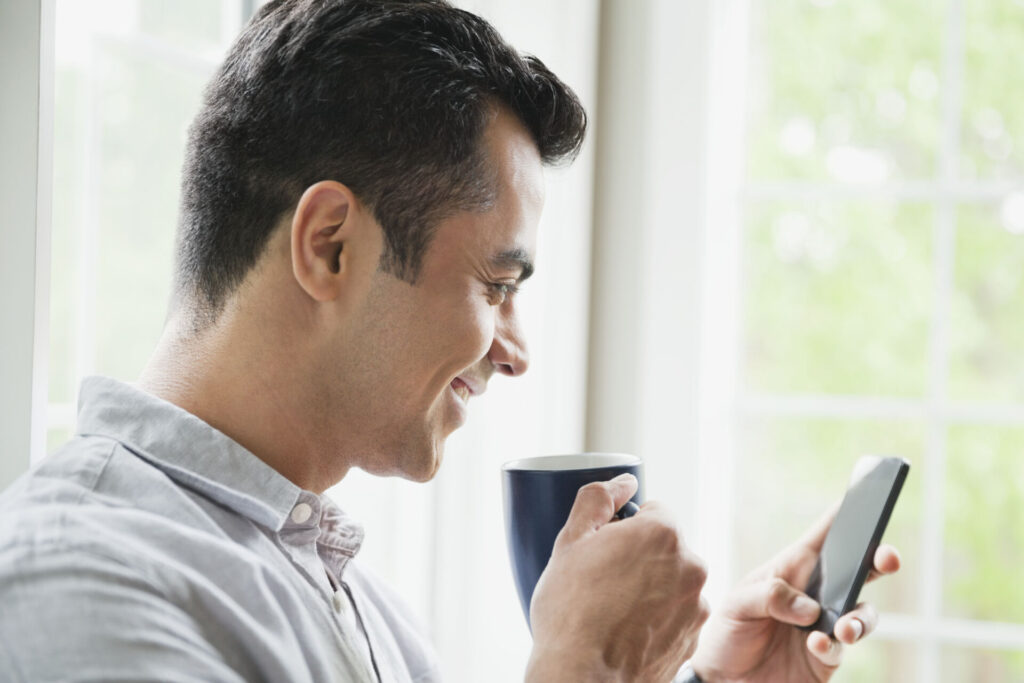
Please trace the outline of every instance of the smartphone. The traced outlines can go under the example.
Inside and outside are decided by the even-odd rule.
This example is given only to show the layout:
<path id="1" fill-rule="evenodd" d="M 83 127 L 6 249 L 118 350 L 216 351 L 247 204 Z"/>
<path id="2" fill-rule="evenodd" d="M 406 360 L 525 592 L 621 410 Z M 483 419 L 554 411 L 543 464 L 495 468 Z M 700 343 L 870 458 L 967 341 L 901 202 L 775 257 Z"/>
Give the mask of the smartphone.
<path id="1" fill-rule="evenodd" d="M 805 629 L 821 631 L 833 637 L 836 620 L 855 607 L 861 589 L 873 566 L 874 557 L 910 467 L 909 461 L 898 457 L 865 456 L 857 460 L 849 487 L 827 535 L 805 592 L 823 607 L 818 621 Z"/>

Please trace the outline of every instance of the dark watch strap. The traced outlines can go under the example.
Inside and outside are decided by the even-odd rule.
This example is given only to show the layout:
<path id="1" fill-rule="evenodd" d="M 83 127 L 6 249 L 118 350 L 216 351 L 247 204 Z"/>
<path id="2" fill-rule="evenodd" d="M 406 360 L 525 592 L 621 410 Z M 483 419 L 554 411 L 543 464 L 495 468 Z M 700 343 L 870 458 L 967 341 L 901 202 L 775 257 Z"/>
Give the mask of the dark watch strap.
<path id="1" fill-rule="evenodd" d="M 697 675 L 690 664 L 686 664 L 672 683 L 703 683 L 702 679 Z"/>

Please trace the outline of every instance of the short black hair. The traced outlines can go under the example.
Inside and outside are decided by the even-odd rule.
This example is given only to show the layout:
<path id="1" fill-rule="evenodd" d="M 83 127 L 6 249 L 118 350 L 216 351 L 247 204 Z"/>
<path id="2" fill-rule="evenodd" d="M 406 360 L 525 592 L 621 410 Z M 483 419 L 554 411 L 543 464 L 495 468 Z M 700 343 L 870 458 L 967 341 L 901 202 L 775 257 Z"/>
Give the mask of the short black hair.
<path id="1" fill-rule="evenodd" d="M 380 268 L 414 283 L 434 227 L 442 218 L 462 210 L 485 210 L 494 200 L 495 187 L 481 139 L 491 111 L 502 106 L 514 113 L 530 133 L 545 164 L 573 160 L 582 145 L 588 118 L 576 95 L 537 58 L 518 54 L 486 21 L 443 0 L 276 0 L 262 7 L 240 35 L 205 91 L 203 104 L 190 129 L 183 176 L 175 281 L 176 300 L 188 302 L 199 326 L 216 318 L 225 302 L 260 257 L 275 226 L 295 207 L 304 189 L 320 180 L 336 180 L 348 186 L 381 223 L 386 240 Z"/>

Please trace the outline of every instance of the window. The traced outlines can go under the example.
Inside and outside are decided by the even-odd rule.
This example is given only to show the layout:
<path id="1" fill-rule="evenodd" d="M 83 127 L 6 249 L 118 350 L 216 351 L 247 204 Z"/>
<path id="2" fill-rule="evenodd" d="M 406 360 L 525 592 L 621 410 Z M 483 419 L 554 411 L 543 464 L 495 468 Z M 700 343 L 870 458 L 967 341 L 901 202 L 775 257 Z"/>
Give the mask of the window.
<path id="1" fill-rule="evenodd" d="M 854 460 L 862 453 L 899 454 L 912 460 L 911 474 L 886 536 L 904 552 L 904 575 L 864 590 L 885 614 L 877 637 L 849 654 L 840 681 L 907 681 L 1018 680 L 1024 672 L 1024 590 L 1018 576 L 1024 559 L 1024 484 L 1024 150 L 1024 115 L 1011 73 L 1024 49 L 1024 3 L 1017 0 L 887 0 L 754 0 L 750 4 L 745 171 L 741 194 L 739 381 L 733 562 L 739 574 L 793 539 L 841 490 Z"/>
<path id="2" fill-rule="evenodd" d="M 57 2 L 56 15 L 54 182 L 51 273 L 48 445 L 50 451 L 68 439 L 75 423 L 78 385 L 84 375 L 103 374 L 127 380 L 135 380 L 159 337 L 169 295 L 179 180 L 187 126 L 198 108 L 202 88 L 251 9 L 237 0 L 166 3 L 147 0 L 108 0 L 103 3 Z"/>

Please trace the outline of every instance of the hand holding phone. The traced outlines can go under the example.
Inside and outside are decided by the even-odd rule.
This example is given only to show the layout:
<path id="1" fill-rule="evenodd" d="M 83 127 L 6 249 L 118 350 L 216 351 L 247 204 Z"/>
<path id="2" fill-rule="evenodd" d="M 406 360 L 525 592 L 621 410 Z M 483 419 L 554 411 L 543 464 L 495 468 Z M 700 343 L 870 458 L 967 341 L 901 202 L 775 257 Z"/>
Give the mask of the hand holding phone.
<path id="1" fill-rule="evenodd" d="M 761 566 L 750 572 L 721 602 L 701 631 L 699 647 L 691 662 L 695 672 L 705 680 L 793 681 L 794 672 L 806 672 L 808 680 L 827 681 L 835 672 L 844 648 L 868 636 L 876 627 L 877 615 L 870 605 L 857 606 L 858 593 L 869 573 L 890 574 L 899 570 L 899 556 L 894 547 L 878 551 L 880 538 L 909 466 L 904 460 L 875 458 L 862 461 L 855 470 L 854 480 L 838 514 L 826 513 L 801 538 Z M 804 590 L 815 564 L 820 565 L 808 590 L 816 600 L 806 600 Z M 839 615 L 848 612 L 837 635 L 833 635 Z M 800 631 L 808 623 L 825 633 Z"/>
<path id="2" fill-rule="evenodd" d="M 874 557 L 910 467 L 909 461 L 896 457 L 864 456 L 857 461 L 847 492 L 828 532 L 805 592 L 820 603 L 822 608 L 819 620 L 806 629 L 822 631 L 832 637 L 836 620 L 856 606 L 860 591 L 871 570 Z"/>

